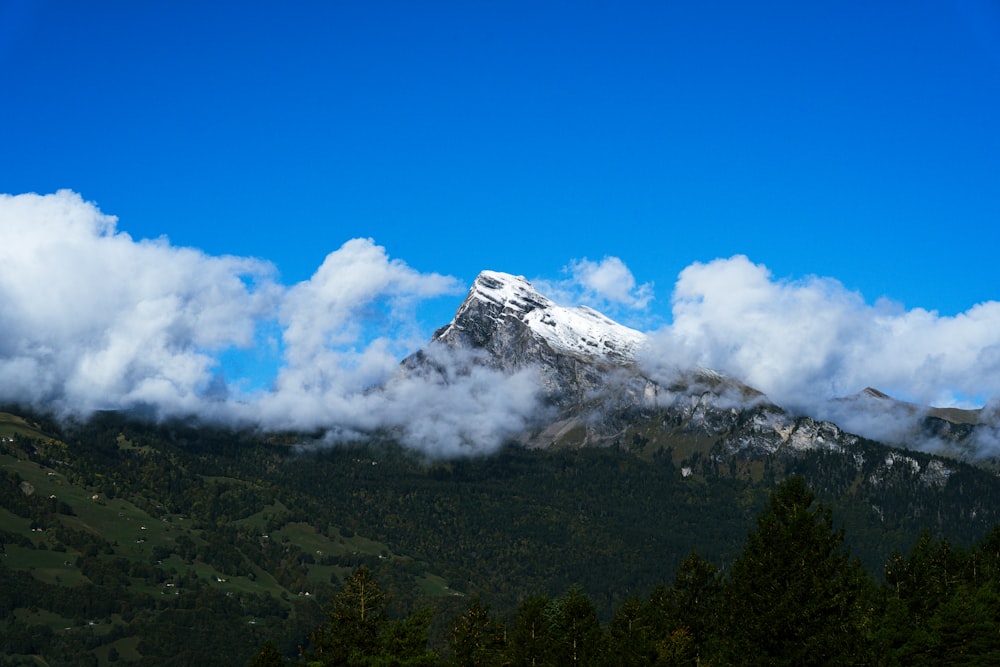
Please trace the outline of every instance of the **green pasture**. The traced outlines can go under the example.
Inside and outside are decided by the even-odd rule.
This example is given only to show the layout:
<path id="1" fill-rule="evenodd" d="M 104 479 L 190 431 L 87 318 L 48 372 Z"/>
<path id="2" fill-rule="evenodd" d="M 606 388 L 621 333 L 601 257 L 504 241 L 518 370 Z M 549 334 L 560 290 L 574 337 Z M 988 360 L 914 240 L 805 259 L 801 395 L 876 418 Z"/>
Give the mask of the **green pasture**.
<path id="1" fill-rule="evenodd" d="M 463 594 L 458 591 L 453 590 L 447 585 L 447 581 L 438 575 L 426 572 L 415 580 L 421 593 L 427 596 L 462 596 Z"/>
<path id="2" fill-rule="evenodd" d="M 122 434 L 118 434 L 116 441 L 119 449 L 125 451 L 130 451 L 151 452 L 155 450 L 148 445 L 140 446 L 135 445 Z"/>
<path id="3" fill-rule="evenodd" d="M 253 528 L 262 533 L 266 533 L 268 523 L 276 518 L 280 519 L 290 513 L 287 507 L 279 501 L 275 501 L 258 512 L 241 519 L 233 521 L 234 525 Z"/>
<path id="4" fill-rule="evenodd" d="M 107 499 L 92 491 L 69 481 L 63 471 L 42 466 L 30 460 L 19 459 L 8 455 L 0 455 L 0 466 L 16 473 L 35 488 L 33 493 L 43 498 L 54 497 L 72 508 L 74 515 L 60 515 L 60 521 L 68 528 L 79 530 L 101 537 L 113 545 L 117 554 L 125 557 L 147 559 L 155 545 L 170 546 L 178 535 L 187 530 L 170 521 L 153 517 L 132 503 L 122 498 Z M 28 520 L 15 517 L 5 510 L 0 510 L 0 527 L 11 525 L 18 532 L 26 532 Z"/>
<path id="5" fill-rule="evenodd" d="M 29 519 L 17 516 L 5 508 L 0 507 L 0 529 L 12 533 L 32 536 L 33 541 L 38 541 L 33 538 L 35 534 L 29 532 L 31 520 Z"/>
<path id="6" fill-rule="evenodd" d="M 52 439 L 41 431 L 37 426 L 32 424 L 22 417 L 4 412 L 0 412 L 0 437 L 20 436 L 50 440 Z"/>
<path id="7" fill-rule="evenodd" d="M 32 549 L 6 544 L 5 553 L 2 557 L 7 567 L 14 570 L 22 570 L 30 572 L 35 578 L 44 583 L 71 586 L 85 583 L 89 581 L 75 565 L 79 553 L 73 550 L 57 551 L 49 549 Z"/>
<path id="8" fill-rule="evenodd" d="M 62 631 L 69 627 L 73 626 L 74 620 L 49 611 L 35 608 L 22 608 L 15 609 L 13 613 L 16 620 L 30 625 L 47 627 L 55 631 Z"/>
<path id="9" fill-rule="evenodd" d="M 140 660 L 142 656 L 138 651 L 138 646 L 140 639 L 137 637 L 126 637 L 94 649 L 93 653 L 98 658 L 100 667 L 125 663 Z M 112 647 L 117 651 L 119 657 L 117 661 L 113 662 L 109 661 L 109 654 Z"/>

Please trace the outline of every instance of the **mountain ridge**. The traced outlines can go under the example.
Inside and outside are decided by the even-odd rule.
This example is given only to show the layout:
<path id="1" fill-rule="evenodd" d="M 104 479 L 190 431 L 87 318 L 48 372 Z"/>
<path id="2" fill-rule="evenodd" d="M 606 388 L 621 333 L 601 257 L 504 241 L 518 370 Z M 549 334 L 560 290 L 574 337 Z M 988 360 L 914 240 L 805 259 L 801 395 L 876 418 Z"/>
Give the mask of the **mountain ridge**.
<path id="1" fill-rule="evenodd" d="M 463 336 L 472 335 L 471 343 L 489 346 L 483 327 L 474 324 L 476 318 L 485 318 L 498 324 L 510 318 L 518 320 L 556 351 L 595 361 L 606 360 L 624 364 L 635 363 L 637 351 L 646 340 L 645 334 L 620 324 L 590 307 L 580 306 L 573 308 L 561 306 L 539 292 L 522 276 L 493 271 L 483 271 L 477 277 L 451 323 L 436 331 L 431 341 L 455 342 Z"/>
<path id="2" fill-rule="evenodd" d="M 915 414 L 924 414 L 956 424 L 969 424 L 973 425 L 983 423 L 984 409 L 980 408 L 967 409 L 963 408 L 927 406 L 898 399 L 876 388 L 870 386 L 855 394 L 839 400 L 867 400 L 884 401 L 886 405 L 907 410 Z"/>
<path id="3" fill-rule="evenodd" d="M 855 540 L 850 547 L 876 576 L 891 553 L 903 553 L 924 529 L 968 545 L 1000 522 L 1000 480 L 988 470 L 920 451 L 904 451 L 851 433 L 833 421 L 819 420 L 777 407 L 763 393 L 711 369 L 694 368 L 651 376 L 626 355 L 594 354 L 594 346 L 563 335 L 544 338 L 541 331 L 572 329 L 543 324 L 565 314 L 529 292 L 518 292 L 511 303 L 477 289 L 426 349 L 406 359 L 400 373 L 415 373 L 418 380 L 462 381 L 462 363 L 488 366 L 472 369 L 478 376 L 523 372 L 530 366 L 544 382 L 540 421 L 485 456 L 419 457 L 393 431 L 357 432 L 355 441 L 323 439 L 322 433 L 234 431 L 181 419 L 158 423 L 149 416 L 108 411 L 75 426 L 12 410 L 0 415 L 0 492 L 5 492 L 5 511 L 0 511 L 0 569 L 9 607 L 46 641 L 26 645 L 16 653 L 46 653 L 53 637 L 78 652 L 129 650 L 123 662 L 173 660 L 179 642 L 197 623 L 207 656 L 221 637 L 230 645 L 232 664 L 246 664 L 254 644 L 269 636 L 293 654 L 307 631 L 322 622 L 321 603 L 332 598 L 336 585 L 361 563 L 391 581 L 408 606 L 435 604 L 440 618 L 455 618 L 466 599 L 498 600 L 497 609 L 512 615 L 519 601 L 540 592 L 551 595 L 577 585 L 600 601 L 605 621 L 623 596 L 651 589 L 677 569 L 684 555 L 696 551 L 713 562 L 731 562 L 754 515 L 779 481 L 799 475 L 834 509 Z M 585 329 L 600 353 L 621 339 Z M 887 394 L 871 389 L 867 397 L 881 407 L 892 405 Z M 74 628 L 56 636 L 41 624 L 57 618 L 59 628 Z M 586 325 L 603 322 L 581 310 Z"/>
<path id="4" fill-rule="evenodd" d="M 451 322 L 435 332 L 429 344 L 485 353 L 480 362 L 507 373 L 532 366 L 540 372 L 543 403 L 551 409 L 521 441 L 530 446 L 542 447 L 562 444 L 606 446 L 621 442 L 632 422 L 659 419 L 661 429 L 717 435 L 731 454 L 772 454 L 782 448 L 830 447 L 833 432 L 843 448 L 859 437 L 849 426 L 864 420 L 849 420 L 846 428 L 835 419 L 792 413 L 772 402 L 763 392 L 713 369 L 691 368 L 655 373 L 642 367 L 642 351 L 649 337 L 586 306 L 571 308 L 558 305 L 521 276 L 495 271 L 480 272 Z M 933 450 L 957 458 L 978 458 L 977 441 L 990 426 L 983 422 L 984 411 L 926 407 L 895 399 L 869 386 L 854 396 L 830 401 L 840 408 L 877 419 L 879 410 L 886 409 L 905 425 L 903 440 L 885 440 L 888 445 Z"/>

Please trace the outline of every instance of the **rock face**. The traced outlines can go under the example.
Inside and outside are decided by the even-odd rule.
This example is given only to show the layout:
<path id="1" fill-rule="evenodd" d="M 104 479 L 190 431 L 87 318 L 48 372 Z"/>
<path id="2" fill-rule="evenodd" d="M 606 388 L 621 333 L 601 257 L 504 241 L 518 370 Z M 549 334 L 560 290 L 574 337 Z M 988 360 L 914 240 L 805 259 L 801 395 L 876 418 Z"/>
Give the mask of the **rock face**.
<path id="1" fill-rule="evenodd" d="M 849 429 L 865 430 L 870 437 L 891 446 L 917 449 L 959 459 L 997 464 L 997 453 L 1000 449 L 1000 403 L 978 409 L 938 408 L 898 400 L 876 389 L 869 387 L 856 394 L 831 401 L 828 416 Z"/>
<path id="2" fill-rule="evenodd" d="M 452 321 L 434 334 L 430 345 L 468 354 L 472 361 L 506 373 L 532 368 L 540 377 L 544 417 L 517 439 L 527 446 L 602 446 L 643 447 L 650 442 L 670 448 L 679 443 L 700 448 L 712 465 L 759 461 L 774 457 L 798 457 L 804 453 L 820 451 L 846 457 L 857 471 L 871 477 L 873 484 L 895 470 L 908 470 L 927 485 L 944 485 L 954 470 L 942 461 L 881 447 L 841 428 L 835 423 L 792 414 L 769 401 L 760 391 L 708 369 L 690 369 L 669 375 L 645 373 L 640 365 L 645 334 L 617 323 L 589 307 L 565 308 L 544 297 L 525 278 L 487 270 L 479 275 Z M 419 352 L 403 362 L 408 369 L 426 371 L 435 367 L 435 354 Z M 950 434 L 972 428 L 967 424 L 941 421 L 941 415 L 924 415 Z M 889 396 L 869 389 L 862 396 L 880 406 L 888 405 Z"/>
<path id="3" fill-rule="evenodd" d="M 487 270 L 479 275 L 451 323 L 435 332 L 431 344 L 482 352 L 481 362 L 506 372 L 531 367 L 539 371 L 548 418 L 521 439 L 531 446 L 621 444 L 629 430 L 642 423 L 662 434 L 711 438 L 730 456 L 747 457 L 769 455 L 781 449 L 792 451 L 818 447 L 834 449 L 850 445 L 857 440 L 830 423 L 794 417 L 767 401 L 762 393 L 708 369 L 694 369 L 656 380 L 643 373 L 637 360 L 647 337 L 587 307 L 567 308 L 558 305 L 540 293 L 522 277 Z M 419 354 L 407 362 L 412 365 L 422 361 Z"/>
<path id="4" fill-rule="evenodd" d="M 638 380 L 634 370 L 636 354 L 646 338 L 644 334 L 619 324 L 590 308 L 567 308 L 559 306 L 538 292 L 522 277 L 487 270 L 478 276 L 451 323 L 434 333 L 432 344 L 486 351 L 488 363 L 495 368 L 512 370 L 534 365 L 540 371 L 546 400 L 560 410 L 567 410 L 593 401 L 595 395 L 606 394 L 610 388 L 629 392 L 636 402 L 644 392 L 646 381 Z"/>
<path id="5" fill-rule="evenodd" d="M 497 353 L 513 351 L 500 349 L 509 334 L 521 334 L 549 346 L 553 351 L 594 361 L 606 360 L 624 364 L 634 362 L 637 349 L 645 342 L 645 334 L 622 325 L 588 307 L 567 308 L 559 306 L 541 294 L 523 277 L 485 270 L 477 278 L 451 323 L 437 332 L 433 339 L 444 342 L 467 344 L 488 349 Z"/>

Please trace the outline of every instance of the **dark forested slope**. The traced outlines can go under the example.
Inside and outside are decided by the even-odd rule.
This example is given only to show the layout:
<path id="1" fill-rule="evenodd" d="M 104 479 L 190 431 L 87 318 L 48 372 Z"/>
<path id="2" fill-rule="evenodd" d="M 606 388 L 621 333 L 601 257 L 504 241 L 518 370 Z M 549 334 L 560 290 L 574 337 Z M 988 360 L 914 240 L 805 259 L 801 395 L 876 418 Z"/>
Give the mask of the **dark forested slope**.
<path id="1" fill-rule="evenodd" d="M 860 440 L 850 452 L 817 450 L 727 459 L 721 441 L 680 438 L 647 443 L 636 433 L 621 447 L 535 450 L 512 445 L 487 458 L 427 462 L 387 441 L 319 448 L 302 434 L 267 435 L 178 422 L 156 425 L 110 412 L 69 428 L 30 414 L 22 421 L 8 414 L 0 425 L 0 575 L 6 656 L 44 655 L 49 664 L 110 664 L 111 660 L 167 664 L 245 664 L 268 639 L 285 655 L 296 654 L 345 580 L 362 564 L 372 571 L 387 594 L 389 616 L 402 617 L 425 605 L 438 610 L 430 622 L 433 642 L 443 646 L 452 617 L 479 595 L 500 618 L 509 618 L 526 599 L 577 590 L 591 601 L 598 619 L 607 623 L 626 601 L 673 579 L 679 565 L 692 551 L 725 569 L 738 555 L 775 482 L 799 474 L 833 513 L 852 551 L 876 578 L 893 552 L 908 553 L 924 530 L 957 546 L 974 544 L 1000 521 L 997 477 L 980 469 L 948 461 L 948 476 L 929 476 L 937 459 Z"/>

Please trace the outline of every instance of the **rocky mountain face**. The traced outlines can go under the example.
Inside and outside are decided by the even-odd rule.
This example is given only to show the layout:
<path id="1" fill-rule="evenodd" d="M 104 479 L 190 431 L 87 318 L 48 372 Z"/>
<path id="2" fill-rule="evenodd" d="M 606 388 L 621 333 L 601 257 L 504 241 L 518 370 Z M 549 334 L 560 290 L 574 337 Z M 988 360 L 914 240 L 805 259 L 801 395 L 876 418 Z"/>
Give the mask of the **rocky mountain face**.
<path id="1" fill-rule="evenodd" d="M 940 408 L 920 405 L 896 399 L 870 386 L 854 395 L 834 400 L 829 411 L 831 418 L 846 428 L 866 431 L 874 438 L 890 446 L 922 450 L 958 459 L 996 464 L 996 452 L 1000 450 L 1000 411 L 997 404 L 978 409 Z"/>
<path id="2" fill-rule="evenodd" d="M 636 401 L 644 392 L 644 382 L 634 382 L 635 355 L 645 340 L 644 334 L 619 324 L 588 307 L 568 308 L 559 306 L 538 292 L 522 277 L 488 271 L 479 275 L 451 323 L 434 334 L 431 344 L 442 344 L 452 348 L 467 348 L 487 352 L 486 363 L 496 368 L 508 370 L 534 366 L 540 370 L 546 401 L 562 410 L 568 410 L 591 401 L 594 394 L 605 393 L 613 385 L 617 391 L 627 391 Z M 622 379 L 627 379 L 625 388 L 619 385 Z"/>
<path id="3" fill-rule="evenodd" d="M 569 445 L 610 445 L 621 442 L 636 423 L 656 423 L 660 431 L 723 438 L 728 449 L 748 454 L 773 452 L 782 447 L 834 447 L 851 440 L 833 425 L 794 419 L 754 389 L 704 368 L 680 373 L 666 381 L 649 377 L 639 366 L 639 353 L 647 338 L 588 307 L 566 308 L 553 303 L 522 277 L 487 270 L 479 275 L 451 323 L 435 332 L 431 344 L 483 352 L 482 362 L 498 369 L 512 371 L 530 366 L 537 370 L 541 378 L 543 399 L 550 408 L 548 419 L 522 438 L 532 446 Z"/>
<path id="4" fill-rule="evenodd" d="M 762 393 L 734 379 L 706 369 L 693 369 L 653 378 L 639 364 L 646 336 L 587 307 L 565 308 L 541 294 L 525 278 L 488 270 L 479 275 L 451 323 L 435 332 L 431 344 L 479 353 L 478 362 L 509 373 L 529 366 L 538 372 L 542 385 L 541 397 L 548 410 L 534 428 L 518 439 L 529 446 L 608 446 L 631 447 L 651 442 L 671 446 L 678 442 L 697 442 L 718 461 L 754 461 L 809 452 L 824 451 L 852 457 L 859 470 L 872 462 L 871 443 L 832 422 L 792 414 L 769 401 Z M 969 415 L 960 411 L 918 412 L 914 406 L 892 403 L 892 410 L 915 414 L 914 424 L 957 446 L 971 437 L 977 427 Z M 927 484 L 943 484 L 951 470 L 942 462 L 885 449 L 885 458 L 877 462 L 878 467 L 907 466 Z M 875 389 L 863 394 L 869 409 L 890 406 L 891 399 Z M 406 362 L 412 367 L 427 360 L 419 353 Z"/>

